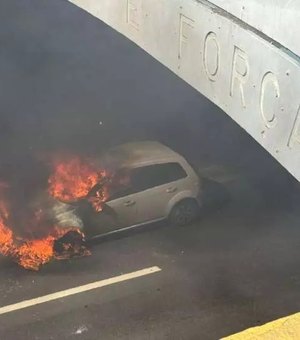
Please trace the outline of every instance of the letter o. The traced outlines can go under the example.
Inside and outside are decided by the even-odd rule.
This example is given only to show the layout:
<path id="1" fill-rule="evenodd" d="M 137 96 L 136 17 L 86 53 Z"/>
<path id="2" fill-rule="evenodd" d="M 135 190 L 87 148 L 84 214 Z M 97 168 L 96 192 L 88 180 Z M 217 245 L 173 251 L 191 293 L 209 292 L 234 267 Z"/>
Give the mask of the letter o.
<path id="1" fill-rule="evenodd" d="M 214 32 L 210 32 L 205 36 L 203 58 L 204 68 L 208 77 L 211 81 L 216 81 L 216 79 L 220 65 L 220 47 L 217 38 L 216 34 Z"/>
<path id="2" fill-rule="evenodd" d="M 272 107 L 273 111 L 268 113 L 265 108 L 267 100 L 269 102 L 269 106 L 271 106 L 270 103 L 274 105 L 274 99 L 279 98 L 280 96 L 280 90 L 278 81 L 275 75 L 271 72 L 267 72 L 262 79 L 260 97 L 260 110 L 262 118 L 266 127 L 268 128 L 272 128 L 276 125 L 277 121 L 277 119 L 273 108 Z M 272 87 L 274 92 L 272 94 L 271 90 L 271 86 Z"/>

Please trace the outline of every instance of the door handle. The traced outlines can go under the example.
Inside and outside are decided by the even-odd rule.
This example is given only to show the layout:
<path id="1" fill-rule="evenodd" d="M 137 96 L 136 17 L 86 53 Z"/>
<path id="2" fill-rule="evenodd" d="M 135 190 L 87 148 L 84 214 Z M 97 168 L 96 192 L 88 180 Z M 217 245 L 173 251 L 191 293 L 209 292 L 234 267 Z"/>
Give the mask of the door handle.
<path id="1" fill-rule="evenodd" d="M 137 202 L 133 201 L 129 200 L 131 201 L 127 201 L 123 204 L 128 207 L 132 206 Z"/>
<path id="2" fill-rule="evenodd" d="M 168 193 L 173 193 L 178 189 L 176 187 L 172 187 L 170 188 L 169 188 L 165 191 Z"/>

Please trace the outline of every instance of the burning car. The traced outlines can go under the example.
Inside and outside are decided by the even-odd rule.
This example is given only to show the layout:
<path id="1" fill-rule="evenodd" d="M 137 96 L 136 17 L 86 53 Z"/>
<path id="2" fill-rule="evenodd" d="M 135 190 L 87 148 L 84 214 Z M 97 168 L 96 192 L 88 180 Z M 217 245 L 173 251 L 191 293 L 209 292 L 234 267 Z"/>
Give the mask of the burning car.
<path id="1" fill-rule="evenodd" d="M 113 232 L 167 219 L 173 224 L 182 226 L 188 224 L 194 220 L 198 214 L 201 203 L 201 181 L 193 169 L 183 157 L 163 144 L 156 142 L 147 141 L 124 144 L 110 150 L 100 158 L 99 163 L 107 172 L 108 176 L 101 176 L 102 182 L 96 183 L 83 200 L 80 200 L 69 205 L 69 209 L 78 217 L 80 216 L 82 228 L 87 237 L 91 238 L 101 234 Z"/>
<path id="2" fill-rule="evenodd" d="M 84 159 L 77 156 L 73 157 L 63 157 L 53 162 L 53 170 L 48 180 L 48 189 L 40 197 L 21 208 L 22 212 L 11 209 L 13 204 L 7 197 L 10 185 L 2 184 L 0 188 L 0 253 L 10 257 L 22 266 L 28 269 L 38 270 L 41 265 L 47 263 L 53 258 L 64 259 L 76 256 L 85 256 L 90 254 L 85 243 L 86 239 L 167 219 L 173 224 L 183 226 L 193 221 L 197 216 L 201 202 L 201 181 L 187 161 L 177 153 L 161 143 L 148 141 L 124 144 L 111 149 L 96 160 Z M 22 225 L 22 233 L 17 232 L 15 225 Z"/>

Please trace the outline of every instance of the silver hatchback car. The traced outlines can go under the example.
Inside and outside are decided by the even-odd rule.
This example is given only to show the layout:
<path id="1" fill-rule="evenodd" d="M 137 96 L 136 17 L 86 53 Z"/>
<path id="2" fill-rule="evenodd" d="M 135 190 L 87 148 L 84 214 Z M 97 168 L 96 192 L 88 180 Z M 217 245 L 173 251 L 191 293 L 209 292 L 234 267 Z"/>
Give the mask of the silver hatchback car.
<path id="1" fill-rule="evenodd" d="M 201 194 L 201 181 L 193 169 L 183 157 L 168 147 L 158 142 L 146 141 L 144 142 L 134 142 L 114 147 L 104 154 L 99 160 L 101 165 L 114 170 L 121 178 L 125 172 L 127 179 L 120 185 L 119 180 L 116 185 L 112 184 L 112 188 L 109 199 L 106 203 L 106 209 L 99 213 L 95 213 L 88 203 L 83 207 L 76 208 L 76 214 L 82 222 L 76 225 L 81 226 L 88 239 L 96 236 L 137 227 L 142 225 L 167 219 L 174 225 L 186 225 L 193 221 L 197 216 L 202 203 Z M 67 209 L 69 216 L 73 216 L 74 221 L 75 211 Z M 62 206 L 62 215 L 67 216 L 65 210 Z"/>

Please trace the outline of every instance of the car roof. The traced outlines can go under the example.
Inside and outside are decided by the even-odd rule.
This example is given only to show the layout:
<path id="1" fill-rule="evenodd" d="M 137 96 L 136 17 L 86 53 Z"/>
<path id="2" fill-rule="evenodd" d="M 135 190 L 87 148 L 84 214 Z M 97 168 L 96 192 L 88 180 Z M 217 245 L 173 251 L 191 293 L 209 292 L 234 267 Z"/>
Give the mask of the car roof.
<path id="1" fill-rule="evenodd" d="M 108 165 L 108 166 L 125 167 L 135 167 L 148 164 L 152 164 L 165 162 L 181 158 L 181 156 L 177 153 L 168 147 L 156 141 L 144 141 L 140 142 L 133 142 L 120 145 L 110 149 L 105 154 L 103 158 Z"/>

